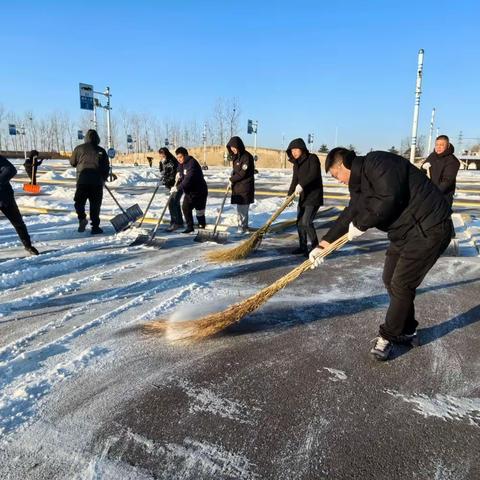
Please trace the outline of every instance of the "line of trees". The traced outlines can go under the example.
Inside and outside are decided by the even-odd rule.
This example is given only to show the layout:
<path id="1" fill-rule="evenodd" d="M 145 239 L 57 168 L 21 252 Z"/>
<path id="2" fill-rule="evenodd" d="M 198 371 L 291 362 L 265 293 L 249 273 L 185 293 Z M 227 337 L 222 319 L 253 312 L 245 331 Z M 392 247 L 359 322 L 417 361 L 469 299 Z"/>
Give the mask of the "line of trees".
<path id="1" fill-rule="evenodd" d="M 167 138 L 171 147 L 184 146 L 189 147 L 201 145 L 205 134 L 207 145 L 225 144 L 231 136 L 239 134 L 241 109 L 237 98 L 218 98 L 213 105 L 211 113 L 202 123 L 195 120 L 179 121 L 175 119 L 161 119 L 152 114 L 131 112 L 123 108 L 112 111 L 111 125 L 112 143 L 118 151 L 128 151 L 127 135 L 131 135 L 133 141 L 130 145 L 130 152 L 143 152 L 155 150 L 164 145 Z M 37 116 L 30 112 L 20 114 L 6 110 L 0 103 L 0 150 L 28 150 L 35 148 L 40 151 L 50 151 L 54 152 L 69 151 L 83 141 L 78 139 L 78 129 L 84 132 L 93 127 L 93 112 L 83 111 L 76 119 L 66 112 L 51 112 L 43 116 Z M 103 145 L 107 145 L 107 131 L 104 110 L 97 109 L 97 128 Z M 25 128 L 25 134 L 9 135 L 8 124 L 15 124 L 18 131 Z"/>

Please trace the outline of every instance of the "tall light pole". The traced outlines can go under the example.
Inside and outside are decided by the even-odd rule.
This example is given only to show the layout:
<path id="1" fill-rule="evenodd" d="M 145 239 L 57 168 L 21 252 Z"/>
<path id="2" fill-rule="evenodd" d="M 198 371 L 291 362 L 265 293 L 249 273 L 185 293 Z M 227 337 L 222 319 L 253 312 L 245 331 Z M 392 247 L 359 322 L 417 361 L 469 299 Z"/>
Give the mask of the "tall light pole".
<path id="1" fill-rule="evenodd" d="M 420 49 L 418 53 L 418 62 L 416 82 L 415 100 L 413 118 L 412 131 L 411 142 L 410 157 L 410 161 L 413 165 L 415 158 L 417 147 L 417 142 L 418 124 L 420 101 L 423 72 L 424 50 Z"/>
<path id="2" fill-rule="evenodd" d="M 203 163 L 205 167 L 207 164 L 206 141 L 207 143 L 207 125 L 208 124 L 204 123 L 204 127 L 202 136 L 203 142 Z"/>
<path id="3" fill-rule="evenodd" d="M 434 126 L 434 122 L 436 109 L 434 108 L 433 107 L 431 117 L 429 134 L 428 145 L 427 154 L 430 154 L 432 145 L 432 141 Z"/>

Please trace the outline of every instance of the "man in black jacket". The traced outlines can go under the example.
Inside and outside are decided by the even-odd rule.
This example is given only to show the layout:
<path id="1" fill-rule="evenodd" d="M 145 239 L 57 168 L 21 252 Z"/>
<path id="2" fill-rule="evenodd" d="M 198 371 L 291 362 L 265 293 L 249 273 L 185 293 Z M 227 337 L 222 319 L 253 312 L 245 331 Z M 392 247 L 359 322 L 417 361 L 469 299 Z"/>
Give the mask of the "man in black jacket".
<path id="1" fill-rule="evenodd" d="M 169 190 L 171 195 L 169 203 L 170 221 L 170 226 L 167 231 L 172 232 L 183 227 L 183 218 L 180 204 L 180 200 L 182 195 L 182 191 L 171 192 L 172 187 L 176 184 L 178 169 L 179 171 L 179 163 L 169 150 L 168 148 L 163 147 L 159 149 L 160 162 L 159 167 L 162 176 L 162 180 L 165 187 Z"/>
<path id="2" fill-rule="evenodd" d="M 84 232 L 88 223 L 85 211 L 86 201 L 89 201 L 90 208 L 91 234 L 97 234 L 104 233 L 100 226 L 100 212 L 103 195 L 103 186 L 108 177 L 109 171 L 109 160 L 106 152 L 100 145 L 100 139 L 96 131 L 92 129 L 86 133 L 84 143 L 76 147 L 73 152 L 70 160 L 70 164 L 77 169 L 77 184 L 74 198 L 75 208 L 79 222 L 78 232 Z"/>
<path id="3" fill-rule="evenodd" d="M 452 206 L 456 187 L 456 178 L 460 165 L 459 161 L 454 154 L 454 147 L 450 142 L 448 136 L 441 135 L 436 138 L 434 151 L 430 154 L 422 165 L 422 169 L 424 169 L 429 176 L 431 180 L 440 190 L 444 195 L 450 206 Z"/>
<path id="4" fill-rule="evenodd" d="M 451 210 L 442 193 L 414 166 L 404 158 L 388 152 L 374 151 L 363 157 L 343 148 L 335 148 L 328 155 L 326 161 L 326 171 L 343 183 L 348 185 L 350 193 L 350 203 L 324 237 L 318 248 L 311 252 L 310 258 L 316 267 L 321 262 L 317 256 L 323 248 L 348 232 L 348 240 L 353 240 L 370 228 L 377 228 L 388 233 L 390 244 L 387 250 L 383 274 L 383 279 L 390 298 L 390 304 L 371 353 L 378 360 L 387 360 L 394 343 L 412 343 L 416 338 L 416 328 L 418 324 L 415 318 L 414 301 L 417 288 L 449 244 L 452 226 L 450 218 Z"/>
<path id="5" fill-rule="evenodd" d="M 206 204 L 208 193 L 208 189 L 201 166 L 195 158 L 188 155 L 188 151 L 183 147 L 178 147 L 175 152 L 179 165 L 179 178 L 176 186 L 172 186 L 171 193 L 180 192 L 184 194 L 184 198 L 182 206 L 183 213 L 186 221 L 187 227 L 182 233 L 190 233 L 194 231 L 193 216 L 193 209 L 195 209 L 199 228 L 205 228 L 206 224 L 205 213 Z"/>
<path id="6" fill-rule="evenodd" d="M 232 162 L 232 174 L 230 178 L 230 182 L 232 190 L 231 204 L 237 204 L 237 217 L 238 233 L 248 233 L 248 224 L 249 208 L 250 204 L 254 203 L 254 195 L 255 189 L 254 180 L 255 166 L 253 156 L 246 150 L 243 142 L 240 137 L 234 136 L 229 141 L 227 145 L 227 150 L 229 151 Z"/>
<path id="7" fill-rule="evenodd" d="M 288 160 L 293 164 L 293 178 L 287 195 L 291 195 L 295 192 L 299 197 L 297 215 L 297 227 L 299 239 L 299 247 L 292 252 L 294 254 L 300 254 L 308 257 L 308 248 L 307 239 L 310 239 L 312 250 L 318 246 L 318 240 L 313 221 L 319 209 L 323 204 L 323 187 L 320 161 L 316 155 L 309 152 L 303 139 L 298 138 L 291 141 L 287 149 Z"/>
<path id="8" fill-rule="evenodd" d="M 38 158 L 39 152 L 35 150 L 31 150 L 27 158 L 24 163 L 24 167 L 26 172 L 33 184 L 36 184 L 36 178 L 37 170 L 38 166 L 42 164 L 43 160 Z"/>
<path id="9" fill-rule="evenodd" d="M 38 255 L 39 253 L 37 249 L 32 246 L 31 240 L 21 214 L 15 200 L 13 190 L 10 184 L 10 180 L 16 175 L 17 171 L 13 164 L 8 161 L 5 157 L 0 156 L 0 210 L 11 223 L 15 229 L 22 243 L 27 251 L 33 255 Z"/>

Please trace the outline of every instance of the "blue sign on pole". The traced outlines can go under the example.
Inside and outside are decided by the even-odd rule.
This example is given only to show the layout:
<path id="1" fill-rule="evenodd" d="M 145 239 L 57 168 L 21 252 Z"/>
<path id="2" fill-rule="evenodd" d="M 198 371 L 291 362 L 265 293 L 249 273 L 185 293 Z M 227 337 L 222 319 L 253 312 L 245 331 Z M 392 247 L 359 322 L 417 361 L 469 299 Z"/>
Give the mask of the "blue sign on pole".
<path id="1" fill-rule="evenodd" d="M 82 130 L 78 130 L 77 132 L 77 136 L 78 140 L 82 140 L 84 137 L 83 132 Z"/>
<path id="2" fill-rule="evenodd" d="M 94 109 L 94 92 L 93 85 L 85 84 L 81 83 L 79 84 L 80 96 L 80 108 L 93 111 Z"/>
<path id="3" fill-rule="evenodd" d="M 9 129 L 9 134 L 12 135 L 17 135 L 16 125 L 14 124 L 10 124 L 8 125 Z"/>

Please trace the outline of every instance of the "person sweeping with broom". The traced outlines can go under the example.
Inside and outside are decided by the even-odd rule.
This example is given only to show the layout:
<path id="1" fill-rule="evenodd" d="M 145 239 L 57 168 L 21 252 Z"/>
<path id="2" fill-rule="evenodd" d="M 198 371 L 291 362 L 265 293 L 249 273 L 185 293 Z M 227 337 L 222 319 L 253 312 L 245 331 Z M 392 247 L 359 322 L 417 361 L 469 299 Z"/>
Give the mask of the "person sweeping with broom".
<path id="1" fill-rule="evenodd" d="M 329 152 L 325 165 L 326 171 L 343 184 L 349 185 L 350 202 L 320 243 L 309 255 L 314 267 L 321 263 L 323 250 L 348 232 L 348 239 L 353 241 L 372 227 L 387 232 L 390 244 L 387 250 L 383 273 L 383 280 L 390 298 L 390 303 L 374 345 L 370 352 L 376 360 L 387 360 L 395 344 L 411 344 L 416 338 L 417 321 L 415 317 L 414 301 L 417 288 L 449 244 L 452 232 L 452 225 L 450 220 L 451 210 L 443 194 L 421 171 L 404 158 L 392 153 L 377 151 L 371 152 L 365 156 L 356 156 L 355 152 L 339 147 Z"/>
<path id="2" fill-rule="evenodd" d="M 205 228 L 206 224 L 205 211 L 208 193 L 208 189 L 201 166 L 195 158 L 189 155 L 187 149 L 183 147 L 178 147 L 175 152 L 179 165 L 178 183 L 171 188 L 170 193 L 173 194 L 179 192 L 184 194 L 182 208 L 186 223 L 186 228 L 182 233 L 188 234 L 194 232 L 193 213 L 195 208 L 199 228 Z"/>
<path id="3" fill-rule="evenodd" d="M 238 228 L 237 233 L 242 234 L 248 233 L 248 228 L 249 210 L 250 204 L 254 203 L 254 197 L 255 187 L 254 180 L 255 166 L 253 156 L 247 151 L 241 138 L 237 136 L 231 138 L 226 146 L 232 161 L 232 174 L 230 178 L 232 192 L 231 199 L 231 205 L 237 205 L 237 220 Z"/>
<path id="4" fill-rule="evenodd" d="M 308 245 L 308 239 L 311 244 L 311 249 L 316 248 L 319 244 L 313 221 L 319 209 L 323 204 L 323 187 L 320 162 L 318 156 L 309 152 L 303 139 L 298 138 L 291 141 L 286 151 L 288 156 L 289 161 L 293 164 L 293 175 L 291 184 L 288 193 L 289 196 L 295 193 L 298 197 L 297 220 L 297 226 L 299 241 L 299 247 L 294 250 L 292 254 L 308 257 L 309 252 Z"/>

